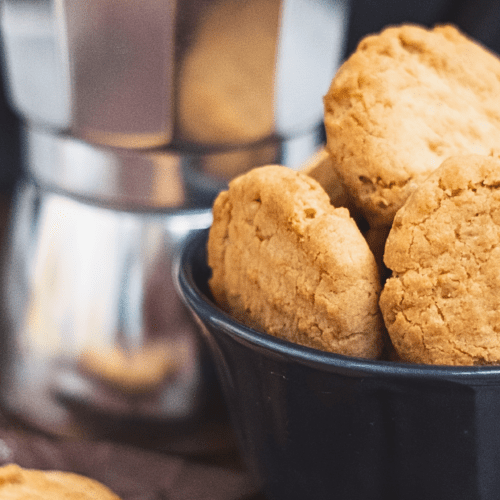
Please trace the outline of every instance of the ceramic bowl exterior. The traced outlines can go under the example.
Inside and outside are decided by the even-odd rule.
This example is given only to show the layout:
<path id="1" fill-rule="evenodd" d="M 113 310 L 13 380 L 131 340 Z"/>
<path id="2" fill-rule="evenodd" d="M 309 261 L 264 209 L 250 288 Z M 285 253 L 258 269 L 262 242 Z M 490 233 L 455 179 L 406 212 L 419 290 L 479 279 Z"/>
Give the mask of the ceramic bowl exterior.
<path id="1" fill-rule="evenodd" d="M 215 361 L 244 457 L 248 466 L 268 497 L 273 500 L 350 498 L 359 500 L 498 499 L 500 494 L 500 367 L 449 367 L 414 365 L 385 361 L 365 360 L 327 353 L 292 344 L 258 332 L 236 322 L 212 301 L 207 284 L 210 274 L 205 253 L 207 230 L 186 242 L 174 268 L 178 288 L 184 301 L 202 327 Z"/>

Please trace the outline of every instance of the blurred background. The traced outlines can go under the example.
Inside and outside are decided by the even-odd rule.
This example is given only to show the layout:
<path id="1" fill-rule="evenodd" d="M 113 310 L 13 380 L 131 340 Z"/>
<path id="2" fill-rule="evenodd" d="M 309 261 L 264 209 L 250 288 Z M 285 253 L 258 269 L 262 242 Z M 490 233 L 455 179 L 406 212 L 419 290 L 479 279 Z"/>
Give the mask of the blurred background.
<path id="1" fill-rule="evenodd" d="M 0 244 L 11 243 L 2 253 L 0 364 L 0 408 L 41 430 L 69 436 L 97 435 L 171 452 L 193 455 L 234 451 L 234 443 L 209 359 L 173 289 L 171 263 L 186 233 L 209 226 L 211 201 L 232 177 L 254 166 L 277 162 L 296 168 L 322 145 L 322 98 L 337 67 L 363 37 L 393 23 L 413 22 L 427 26 L 448 22 L 500 54 L 500 3 L 496 0 L 178 0 L 175 15 L 162 7 L 176 3 L 160 0 L 117 2 L 90 0 L 3 0 L 2 40 L 4 51 L 0 72 Z M 47 56 L 35 36 L 23 47 L 23 35 L 48 27 L 60 29 L 62 44 Z M 70 52 L 77 67 L 69 86 L 64 63 L 53 67 L 62 74 L 52 82 L 43 76 L 53 54 L 64 57 Z M 66 4 L 69 23 L 61 29 L 58 6 Z M 38 76 L 46 94 L 41 99 L 31 86 Z M 18 443 L 19 449 L 32 450 L 33 440 Z M 95 86 L 104 91 L 97 97 L 90 90 Z M 281 5 L 287 6 L 280 25 Z M 191 469 L 200 479 L 200 469 Z M 222 473 L 221 484 L 229 477 Z"/>

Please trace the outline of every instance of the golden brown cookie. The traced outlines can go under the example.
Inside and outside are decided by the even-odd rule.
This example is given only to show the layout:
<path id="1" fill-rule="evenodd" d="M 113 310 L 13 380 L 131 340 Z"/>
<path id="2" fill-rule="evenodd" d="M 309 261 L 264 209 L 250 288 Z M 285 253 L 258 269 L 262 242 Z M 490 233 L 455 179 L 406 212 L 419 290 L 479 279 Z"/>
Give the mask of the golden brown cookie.
<path id="1" fill-rule="evenodd" d="M 82 371 L 94 377 L 101 382 L 129 394 L 138 394 L 150 392 L 157 389 L 166 381 L 167 377 L 176 373 L 183 364 L 187 363 L 190 354 L 187 342 L 173 339 L 159 341 L 154 341 L 144 345 L 138 350 L 126 350 L 119 347 L 100 346 L 84 350 L 80 355 L 78 361 L 79 366 Z"/>
<path id="2" fill-rule="evenodd" d="M 336 74 L 324 99 L 327 145 L 344 184 L 371 226 L 390 226 L 396 212 L 415 188 L 449 156 L 463 154 L 486 154 L 500 143 L 500 59 L 450 25 L 427 29 L 413 25 L 386 28 L 379 34 L 366 37 Z"/>
<path id="3" fill-rule="evenodd" d="M 317 181 L 327 193 L 329 195 L 331 204 L 336 207 L 344 207 L 348 209 L 351 217 L 358 223 L 358 226 L 366 225 L 359 211 L 348 194 L 336 170 L 332 164 L 332 159 L 330 154 L 327 149 L 323 146 L 305 162 L 300 166 L 298 170 L 308 175 Z"/>
<path id="4" fill-rule="evenodd" d="M 390 272 L 384 264 L 383 260 L 386 242 L 390 229 L 389 227 L 374 227 L 362 232 L 374 256 L 379 268 L 379 273 L 383 284 L 389 275 L 390 277 Z"/>
<path id="5" fill-rule="evenodd" d="M 14 500 L 120 500 L 118 496 L 99 482 L 83 476 L 67 472 L 53 471 L 45 471 L 30 469 L 24 469 L 14 464 L 10 464 L 0 468 L 0 498 Z"/>
<path id="6" fill-rule="evenodd" d="M 331 204 L 337 207 L 343 206 L 347 208 L 348 200 L 347 194 L 341 180 L 336 171 L 331 164 L 331 157 L 326 147 L 321 147 L 319 150 L 300 166 L 299 170 L 303 173 L 313 178 L 319 183 L 329 196 Z"/>
<path id="7" fill-rule="evenodd" d="M 394 274 L 385 284 L 380 300 L 380 305 L 389 334 L 396 350 L 403 360 L 422 363 L 457 365 L 487 364 L 500 363 L 500 160 L 496 158 L 471 155 L 449 158 L 418 188 L 396 215 L 385 249 L 385 262 Z"/>
<path id="8" fill-rule="evenodd" d="M 208 262 L 213 271 L 210 287 L 216 301 L 220 306 L 242 322 L 275 336 L 314 348 L 348 355 L 374 358 L 380 355 L 383 342 L 383 326 L 378 306 L 380 287 L 378 272 L 374 257 L 355 223 L 345 208 L 334 208 L 330 203 L 328 195 L 316 181 L 308 176 L 281 166 L 265 166 L 253 170 L 233 180 L 228 190 L 221 193 L 214 203 L 213 212 L 214 219 L 208 239 Z"/>

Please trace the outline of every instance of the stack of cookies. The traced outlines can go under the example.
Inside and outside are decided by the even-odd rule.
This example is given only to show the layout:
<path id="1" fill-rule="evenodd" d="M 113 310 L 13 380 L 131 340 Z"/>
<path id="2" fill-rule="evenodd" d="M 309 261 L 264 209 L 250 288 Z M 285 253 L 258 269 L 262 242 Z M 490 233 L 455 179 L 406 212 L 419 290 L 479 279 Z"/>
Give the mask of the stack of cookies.
<path id="1" fill-rule="evenodd" d="M 261 167 L 234 179 L 213 205 L 214 219 L 208 242 L 208 258 L 213 274 L 209 285 L 217 304 L 241 321 L 259 330 L 310 347 L 351 356 L 381 358 L 391 351 L 399 361 L 451 365 L 496 364 L 500 362 L 500 213 L 500 160 L 495 150 L 500 144 L 500 59 L 450 25 L 431 29 L 405 24 L 365 38 L 338 71 L 325 98 L 326 156 L 316 168 L 297 173 L 280 166 Z"/>

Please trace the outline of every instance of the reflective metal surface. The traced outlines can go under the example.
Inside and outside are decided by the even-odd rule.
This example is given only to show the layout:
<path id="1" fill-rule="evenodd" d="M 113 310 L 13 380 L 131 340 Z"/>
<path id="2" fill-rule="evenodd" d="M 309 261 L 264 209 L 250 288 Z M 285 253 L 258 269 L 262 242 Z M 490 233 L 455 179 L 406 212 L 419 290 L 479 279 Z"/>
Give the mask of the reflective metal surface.
<path id="1" fill-rule="evenodd" d="M 98 420 L 109 428 L 132 418 L 141 430 L 152 428 L 152 421 L 162 425 L 160 434 L 196 417 L 213 396 L 202 344 L 172 285 L 171 258 L 187 234 L 210 225 L 212 200 L 230 179 L 254 167 L 276 162 L 297 169 L 317 150 L 322 141 L 323 96 L 342 57 L 348 0 L 129 0 L 3 0 L 0 21 L 8 98 L 25 125 L 21 158 L 26 175 L 16 195 L 1 276 L 4 329 L 0 338 L 0 401 L 11 413 L 45 431 L 69 435 L 86 432 L 90 420 Z"/>
<path id="2" fill-rule="evenodd" d="M 24 167 L 39 184 L 77 196 L 89 199 L 93 202 L 121 207 L 147 209 L 209 207 L 220 190 L 226 187 L 228 181 L 235 176 L 253 167 L 269 163 L 284 163 L 292 168 L 300 166 L 319 146 L 321 139 L 319 128 L 282 142 L 268 141 L 254 144 L 250 147 L 193 152 L 165 148 L 160 150 L 140 150 L 95 146 L 67 135 L 56 135 L 45 130 L 29 127 L 24 130 Z"/>
<path id="3" fill-rule="evenodd" d="M 39 188 L 33 182 L 20 184 L 13 207 L 10 236 L 3 265 L 3 321 L 8 326 L 2 337 L 1 390 L 2 403 L 8 410 L 40 428 L 60 434 L 83 432 L 84 425 L 74 409 L 84 407 L 86 414 L 107 415 L 108 423 L 121 418 L 132 418 L 144 425 L 154 421 L 173 424 L 195 418 L 211 395 L 202 349 L 195 327 L 178 298 L 172 283 L 171 259 L 187 234 L 211 224 L 210 210 L 195 210 L 155 213 L 112 210 Z"/>
<path id="4" fill-rule="evenodd" d="M 149 148 L 180 143 L 184 149 L 202 145 L 246 145 L 272 137 L 286 139 L 309 131 L 323 120 L 322 100 L 342 56 L 348 13 L 348 0 L 164 0 L 122 1 L 100 0 L 3 0 L 1 24 L 10 98 L 14 107 L 26 120 L 70 134 L 90 142 L 129 148 Z"/>
<path id="5" fill-rule="evenodd" d="M 142 429 L 152 429 L 152 421 L 165 426 L 157 431 L 163 437 L 180 423 L 198 418 L 218 389 L 191 319 L 187 315 L 172 285 L 171 260 L 178 246 L 187 235 L 211 224 L 211 202 L 231 177 L 255 164 L 282 159 L 298 163 L 318 145 L 318 130 L 279 144 L 271 142 L 248 148 L 202 154 L 185 154 L 172 150 L 141 151 L 92 145 L 69 136 L 28 127 L 24 135 L 24 165 L 28 176 L 19 186 L 10 221 L 11 230 L 1 271 L 4 327 L 1 338 L 0 400 L 4 408 L 33 425 L 49 432 L 73 436 L 88 432 L 89 420 L 108 427 L 119 421 L 133 421 Z M 206 439 L 192 441 L 190 446 L 195 448 L 206 443 Z"/>

